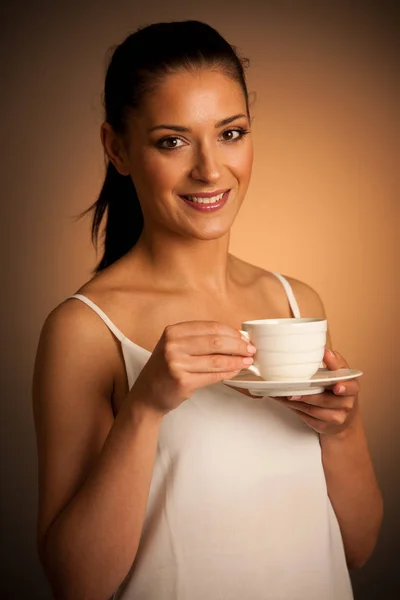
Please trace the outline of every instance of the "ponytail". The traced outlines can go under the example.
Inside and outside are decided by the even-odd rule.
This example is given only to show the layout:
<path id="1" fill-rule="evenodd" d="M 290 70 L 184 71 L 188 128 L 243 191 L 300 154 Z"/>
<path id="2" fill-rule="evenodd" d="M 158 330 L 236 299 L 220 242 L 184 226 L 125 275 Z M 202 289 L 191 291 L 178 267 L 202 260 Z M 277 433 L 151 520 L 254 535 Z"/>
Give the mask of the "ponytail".
<path id="1" fill-rule="evenodd" d="M 97 246 L 100 228 L 104 215 L 107 210 L 106 223 L 104 229 L 104 250 L 102 258 L 94 270 L 96 274 L 113 263 L 123 256 L 136 244 L 143 230 L 143 215 L 135 187 L 130 176 L 121 175 L 110 161 L 109 161 L 104 182 L 97 201 L 86 212 L 94 210 L 91 233 L 93 243 Z"/>

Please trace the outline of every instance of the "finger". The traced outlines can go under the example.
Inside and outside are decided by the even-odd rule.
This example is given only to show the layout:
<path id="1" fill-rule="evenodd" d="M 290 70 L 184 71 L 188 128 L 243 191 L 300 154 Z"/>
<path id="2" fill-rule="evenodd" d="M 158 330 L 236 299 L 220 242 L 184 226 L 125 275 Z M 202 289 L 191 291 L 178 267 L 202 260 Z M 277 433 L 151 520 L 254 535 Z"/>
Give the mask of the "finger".
<path id="1" fill-rule="evenodd" d="M 193 335 L 189 337 L 181 338 L 176 341 L 187 354 L 194 356 L 220 354 L 243 356 L 254 356 L 256 349 L 252 343 L 243 340 L 241 337 L 234 337 L 226 335 L 206 334 L 208 335 Z"/>
<path id="2" fill-rule="evenodd" d="M 338 397 L 333 394 L 326 394 L 319 394 L 321 395 L 303 397 L 299 400 L 291 400 L 291 397 L 281 399 L 288 405 L 296 409 L 311 407 L 313 406 L 322 408 L 351 410 L 354 403 L 354 400 L 350 397 Z"/>
<path id="3" fill-rule="evenodd" d="M 338 370 L 342 368 L 349 368 L 348 364 L 342 356 L 338 352 L 331 350 L 325 349 L 323 360 L 325 362 L 326 366 L 329 370 Z"/>
<path id="4" fill-rule="evenodd" d="M 360 387 L 358 380 L 354 380 L 340 381 L 330 388 L 332 392 L 336 395 L 343 396 L 355 396 L 359 393 Z"/>
<path id="5" fill-rule="evenodd" d="M 170 339 L 174 339 L 182 337 L 187 337 L 199 335 L 222 335 L 239 339 L 243 338 L 241 332 L 226 324 L 215 321 L 204 321 L 201 320 L 197 321 L 190 321 L 180 322 L 166 327 L 165 332 L 169 335 Z"/>
<path id="6" fill-rule="evenodd" d="M 230 373 L 230 377 L 232 377 L 233 373 L 249 367 L 253 362 L 253 358 L 249 356 L 245 357 L 241 356 L 222 355 L 215 354 L 211 355 L 203 355 L 197 356 L 183 355 L 174 361 L 174 367 L 189 373 Z"/>
<path id="7" fill-rule="evenodd" d="M 346 421 L 349 415 L 349 411 L 342 409 L 331 409 L 308 405 L 297 406 L 293 404 L 289 406 L 290 409 L 302 414 L 307 415 L 314 418 L 329 424 L 339 425 L 343 425 Z M 287 401 L 282 401 L 282 403 L 288 406 Z"/>
<path id="8" fill-rule="evenodd" d="M 192 373 L 189 375 L 191 379 L 191 384 L 195 390 L 204 387 L 214 384 L 222 382 L 226 380 L 230 380 L 241 371 L 237 371 L 235 372 L 226 372 L 204 373 Z M 240 388 L 238 391 L 240 392 Z"/>
<path id="9" fill-rule="evenodd" d="M 297 416 L 308 426 L 318 433 L 321 434 L 325 433 L 329 426 L 330 425 L 325 422 L 308 415 L 297 412 Z"/>
<path id="10" fill-rule="evenodd" d="M 339 410 L 345 410 L 350 411 L 353 407 L 355 398 L 346 396 L 344 397 L 338 397 L 331 393 L 326 393 L 318 395 L 302 397 L 301 400 L 292 400 L 284 398 L 283 400 L 287 405 L 298 409 L 310 407 L 315 407 Z"/>

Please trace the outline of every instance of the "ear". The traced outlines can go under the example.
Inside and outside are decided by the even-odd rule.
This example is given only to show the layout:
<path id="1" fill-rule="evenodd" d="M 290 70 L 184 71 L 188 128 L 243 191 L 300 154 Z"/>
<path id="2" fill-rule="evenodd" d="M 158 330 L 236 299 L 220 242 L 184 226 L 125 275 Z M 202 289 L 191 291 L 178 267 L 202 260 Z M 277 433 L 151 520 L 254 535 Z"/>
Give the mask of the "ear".
<path id="1" fill-rule="evenodd" d="M 104 150 L 109 160 L 115 167 L 120 174 L 126 176 L 130 174 L 128 158 L 126 150 L 122 139 L 120 135 L 116 134 L 114 130 L 108 122 L 104 122 L 101 127 L 101 139 Z"/>

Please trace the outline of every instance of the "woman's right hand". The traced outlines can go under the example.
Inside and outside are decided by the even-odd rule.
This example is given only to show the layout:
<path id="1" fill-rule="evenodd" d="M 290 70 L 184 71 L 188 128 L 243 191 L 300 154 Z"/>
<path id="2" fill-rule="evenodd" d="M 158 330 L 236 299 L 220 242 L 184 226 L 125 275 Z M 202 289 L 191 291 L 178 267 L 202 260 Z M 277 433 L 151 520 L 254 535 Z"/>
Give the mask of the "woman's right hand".
<path id="1" fill-rule="evenodd" d="M 242 369 L 252 364 L 255 348 L 243 337 L 239 331 L 225 324 L 209 321 L 189 321 L 167 326 L 157 344 L 151 356 L 139 375 L 132 388 L 131 395 L 137 402 L 163 416 L 178 406 L 198 389 L 234 376 Z"/>

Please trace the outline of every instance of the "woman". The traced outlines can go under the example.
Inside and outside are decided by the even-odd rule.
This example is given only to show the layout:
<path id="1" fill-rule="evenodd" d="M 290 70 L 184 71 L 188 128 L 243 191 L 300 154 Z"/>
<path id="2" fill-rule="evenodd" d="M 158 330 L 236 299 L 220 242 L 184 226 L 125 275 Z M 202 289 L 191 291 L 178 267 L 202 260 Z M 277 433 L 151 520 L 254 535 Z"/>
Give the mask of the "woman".
<path id="1" fill-rule="evenodd" d="M 56 599 L 124 599 L 159 600 L 236 599 L 345 600 L 352 597 L 348 569 L 363 565 L 374 548 L 382 516 L 382 502 L 370 459 L 358 406 L 358 382 L 351 379 L 322 394 L 292 399 L 256 398 L 221 383 L 252 363 L 255 350 L 239 333 L 241 321 L 260 318 L 301 316 L 325 317 L 320 297 L 305 284 L 242 262 L 228 252 L 230 229 L 244 199 L 249 182 L 253 155 L 249 103 L 242 63 L 233 48 L 212 28 L 199 22 L 153 24 L 129 36 L 113 53 L 105 81 L 105 121 L 100 131 L 108 165 L 105 182 L 95 208 L 93 231 L 96 237 L 106 209 L 105 252 L 93 278 L 49 315 L 43 328 L 37 354 L 34 381 L 34 404 L 39 460 L 38 548 Z M 339 353 L 326 350 L 324 361 L 332 371 L 348 365 Z"/>

